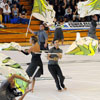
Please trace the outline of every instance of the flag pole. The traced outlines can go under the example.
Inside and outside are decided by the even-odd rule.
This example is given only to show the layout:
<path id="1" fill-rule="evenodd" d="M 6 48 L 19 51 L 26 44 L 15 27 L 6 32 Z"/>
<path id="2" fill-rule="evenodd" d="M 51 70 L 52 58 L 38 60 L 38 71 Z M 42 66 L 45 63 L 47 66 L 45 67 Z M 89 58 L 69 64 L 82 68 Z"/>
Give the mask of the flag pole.
<path id="1" fill-rule="evenodd" d="M 29 22 L 26 33 L 26 38 L 28 34 L 28 30 L 31 22 L 32 16 L 32 14 L 31 14 Z"/>

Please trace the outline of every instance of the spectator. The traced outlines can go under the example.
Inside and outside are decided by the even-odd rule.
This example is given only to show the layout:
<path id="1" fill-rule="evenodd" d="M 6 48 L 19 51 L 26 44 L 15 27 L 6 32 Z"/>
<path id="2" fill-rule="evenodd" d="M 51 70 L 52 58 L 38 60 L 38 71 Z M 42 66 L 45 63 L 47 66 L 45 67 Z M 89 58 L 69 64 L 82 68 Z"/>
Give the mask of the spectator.
<path id="1" fill-rule="evenodd" d="M 6 7 L 3 9 L 4 19 L 4 21 L 5 23 L 10 22 L 10 15 L 11 11 L 8 4 L 4 6 Z"/>
<path id="2" fill-rule="evenodd" d="M 2 22 L 2 16 L 3 10 L 4 9 L 0 8 L 0 25 Z"/>
<path id="3" fill-rule="evenodd" d="M 19 9 L 20 9 L 20 7 L 19 0 L 13 0 L 12 3 L 12 4 L 16 4 Z"/>
<path id="4" fill-rule="evenodd" d="M 75 10 L 75 2 L 76 1 L 72 0 L 71 5 L 70 5 L 73 13 Z"/>
<path id="5" fill-rule="evenodd" d="M 12 9 L 12 5 L 13 6 L 11 2 L 12 1 L 7 1 L 8 6 L 9 4 L 10 9 Z"/>
<path id="6" fill-rule="evenodd" d="M 24 6 L 25 5 L 21 5 L 21 8 L 19 12 L 20 13 L 20 17 L 23 18 L 27 18 L 27 11 Z"/>
<path id="7" fill-rule="evenodd" d="M 12 9 L 12 14 L 14 18 L 19 16 L 19 7 L 18 9 L 16 4 L 15 3 Z"/>
<path id="8" fill-rule="evenodd" d="M 26 24 L 28 24 L 29 20 L 28 18 L 27 20 L 27 11 L 24 6 L 25 5 L 22 5 L 20 11 L 20 19 L 21 23 Z"/>
<path id="9" fill-rule="evenodd" d="M 5 8 L 5 5 L 7 5 L 7 0 L 2 0 L 4 1 L 0 4 L 0 8 Z"/>
<path id="10" fill-rule="evenodd" d="M 11 19 L 11 23 L 17 24 L 15 23 L 20 23 L 19 12 L 19 7 L 18 9 L 16 4 L 14 4 L 14 7 L 12 9 L 12 13 L 13 19 Z"/>
<path id="11" fill-rule="evenodd" d="M 69 20 L 72 20 L 72 10 L 70 6 L 65 10 L 65 16 L 63 16 Z"/>
<path id="12" fill-rule="evenodd" d="M 76 5 L 75 7 L 75 11 L 73 13 L 73 21 L 76 22 L 80 21 L 80 17 L 78 13 L 78 9 Z"/>
<path id="13" fill-rule="evenodd" d="M 8 3 L 9 1 L 12 5 L 12 1 L 14 0 L 7 0 Z"/>

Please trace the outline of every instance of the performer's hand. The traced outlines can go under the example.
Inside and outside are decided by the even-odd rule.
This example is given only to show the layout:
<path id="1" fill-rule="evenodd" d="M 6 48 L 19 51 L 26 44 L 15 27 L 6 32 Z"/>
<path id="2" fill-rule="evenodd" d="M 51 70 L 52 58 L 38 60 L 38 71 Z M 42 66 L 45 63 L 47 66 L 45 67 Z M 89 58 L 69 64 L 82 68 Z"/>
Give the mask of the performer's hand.
<path id="1" fill-rule="evenodd" d="M 47 47 L 47 43 L 45 43 L 44 45 L 45 49 Z"/>
<path id="2" fill-rule="evenodd" d="M 31 89 L 26 89 L 26 93 L 31 92 L 33 90 Z"/>
<path id="3" fill-rule="evenodd" d="M 58 58 L 56 57 L 53 58 L 54 61 L 58 61 Z"/>
<path id="4" fill-rule="evenodd" d="M 22 51 L 18 49 L 19 53 L 20 52 Z"/>
<path id="5" fill-rule="evenodd" d="M 28 82 L 29 84 L 32 83 L 29 79 Z"/>

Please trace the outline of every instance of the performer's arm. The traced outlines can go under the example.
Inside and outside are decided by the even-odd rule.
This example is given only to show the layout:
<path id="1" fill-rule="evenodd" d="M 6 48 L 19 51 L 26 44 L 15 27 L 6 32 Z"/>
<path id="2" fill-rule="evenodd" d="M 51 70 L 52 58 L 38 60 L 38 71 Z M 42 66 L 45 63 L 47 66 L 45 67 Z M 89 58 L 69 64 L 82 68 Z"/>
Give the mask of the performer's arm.
<path id="1" fill-rule="evenodd" d="M 48 36 L 46 32 L 44 32 L 45 43 L 44 46 L 46 49 L 48 42 Z"/>
<path id="2" fill-rule="evenodd" d="M 26 90 L 26 92 L 21 96 L 22 97 L 17 100 L 23 100 L 27 93 L 30 93 L 28 92 L 32 91 L 32 89 L 28 90 Z"/>
<path id="3" fill-rule="evenodd" d="M 50 54 L 48 54 L 47 59 L 50 60 L 58 61 L 59 58 L 57 57 L 52 58 L 51 59 Z"/>
<path id="4" fill-rule="evenodd" d="M 20 79 L 26 82 L 31 83 L 30 81 L 19 75 L 15 74 L 13 74 L 8 80 L 10 84 L 15 78 L 16 78 Z"/>
<path id="5" fill-rule="evenodd" d="M 25 51 L 21 50 L 22 53 L 26 55 L 29 55 L 29 53 Z"/>
<path id="6" fill-rule="evenodd" d="M 62 53 L 58 53 L 57 55 L 60 60 L 62 57 Z"/>
<path id="7" fill-rule="evenodd" d="M 32 31 L 29 27 L 28 29 L 33 35 L 37 35 L 37 32 Z"/>
<path id="8" fill-rule="evenodd" d="M 48 43 L 48 39 L 46 39 L 45 42 L 44 47 L 46 48 Z"/>

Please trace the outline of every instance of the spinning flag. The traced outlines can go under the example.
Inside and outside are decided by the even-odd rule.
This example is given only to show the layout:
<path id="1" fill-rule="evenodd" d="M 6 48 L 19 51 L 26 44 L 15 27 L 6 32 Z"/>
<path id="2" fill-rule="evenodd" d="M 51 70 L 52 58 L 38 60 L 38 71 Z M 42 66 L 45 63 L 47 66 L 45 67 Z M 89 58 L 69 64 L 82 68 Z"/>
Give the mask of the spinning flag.
<path id="1" fill-rule="evenodd" d="M 80 38 L 74 42 L 72 44 L 69 48 L 65 54 L 70 55 L 82 55 L 93 56 L 96 52 L 98 45 L 98 40 L 92 39 L 94 38 L 87 37 L 83 37 L 81 38 Z"/>
<path id="2" fill-rule="evenodd" d="M 34 2 L 32 14 L 34 17 L 42 21 L 43 21 L 49 25 L 53 24 L 53 23 L 55 16 L 55 11 L 54 11 L 52 6 L 48 4 L 49 3 L 45 1 L 47 0 L 34 0 Z"/>
<path id="3" fill-rule="evenodd" d="M 12 75 L 12 74 L 16 74 L 20 75 L 25 78 L 29 80 L 29 78 L 25 71 L 23 70 L 21 66 L 9 57 L 1 53 L 0 54 L 0 75 L 1 75 L 7 78 L 8 77 Z M 16 88 L 19 88 L 17 89 L 23 93 L 25 93 L 26 88 L 28 87 L 28 83 L 20 79 L 15 78 L 17 79 L 13 80 L 15 81 L 15 84 Z"/>
<path id="4" fill-rule="evenodd" d="M 96 14 L 100 14 L 100 0 L 87 0 L 89 1 L 79 2 L 78 5 L 78 12 L 80 15 L 80 17 L 83 17 L 92 15 Z"/>

